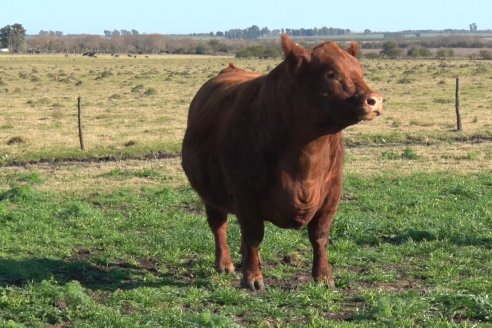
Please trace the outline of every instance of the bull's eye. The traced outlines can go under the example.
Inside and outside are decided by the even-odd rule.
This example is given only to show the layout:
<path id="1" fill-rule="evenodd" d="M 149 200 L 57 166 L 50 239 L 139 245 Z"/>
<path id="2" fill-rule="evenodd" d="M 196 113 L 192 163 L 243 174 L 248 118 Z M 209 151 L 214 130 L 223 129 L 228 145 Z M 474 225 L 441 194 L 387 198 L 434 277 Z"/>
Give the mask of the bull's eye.
<path id="1" fill-rule="evenodd" d="M 328 80 L 333 80 L 337 78 L 337 76 L 335 72 L 330 70 L 325 73 L 325 78 Z"/>

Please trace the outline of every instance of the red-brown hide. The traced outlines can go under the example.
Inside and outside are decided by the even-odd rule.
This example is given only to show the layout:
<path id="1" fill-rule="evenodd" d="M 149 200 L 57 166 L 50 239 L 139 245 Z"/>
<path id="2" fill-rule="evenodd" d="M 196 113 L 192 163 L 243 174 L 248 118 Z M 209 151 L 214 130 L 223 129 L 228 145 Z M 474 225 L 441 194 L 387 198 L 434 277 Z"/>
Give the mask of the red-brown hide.
<path id="1" fill-rule="evenodd" d="M 236 68 L 232 64 L 202 86 L 190 104 L 188 124 L 182 147 L 182 166 L 192 186 L 202 198 L 206 208 L 207 219 L 215 239 L 216 268 L 223 273 L 234 271 L 226 239 L 227 213 L 234 213 L 237 217 L 241 228 L 242 242 L 242 285 L 252 290 L 264 289 L 263 277 L 260 268 L 259 247 L 263 237 L 265 220 L 283 228 L 300 228 L 307 225 L 309 238 L 313 248 L 313 279 L 334 285 L 327 256 L 328 236 L 341 195 L 343 155 L 342 129 L 363 120 L 370 120 L 382 113 L 382 97 L 372 91 L 363 80 L 363 70 L 357 59 L 358 47 L 354 43 L 348 50 L 341 50 L 334 42 L 325 42 L 310 50 L 305 50 L 283 35 L 281 40 L 285 58 L 277 67 L 265 75 Z"/>

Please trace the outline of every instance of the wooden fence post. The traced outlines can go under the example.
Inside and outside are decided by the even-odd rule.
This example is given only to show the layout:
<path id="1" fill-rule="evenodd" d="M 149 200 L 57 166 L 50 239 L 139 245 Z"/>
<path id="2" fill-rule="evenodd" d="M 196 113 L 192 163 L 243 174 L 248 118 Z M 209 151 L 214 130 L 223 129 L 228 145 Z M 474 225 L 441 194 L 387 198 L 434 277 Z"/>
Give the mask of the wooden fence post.
<path id="1" fill-rule="evenodd" d="M 78 125 L 79 135 L 80 147 L 82 151 L 85 150 L 84 143 L 83 131 L 82 122 L 82 112 L 81 103 L 81 99 L 80 95 L 77 99 L 78 115 Z"/>
<path id="2" fill-rule="evenodd" d="M 461 117 L 460 112 L 460 86 L 459 77 L 456 77 L 456 90 L 455 97 L 456 111 L 457 127 L 457 131 L 461 131 L 462 129 Z"/>

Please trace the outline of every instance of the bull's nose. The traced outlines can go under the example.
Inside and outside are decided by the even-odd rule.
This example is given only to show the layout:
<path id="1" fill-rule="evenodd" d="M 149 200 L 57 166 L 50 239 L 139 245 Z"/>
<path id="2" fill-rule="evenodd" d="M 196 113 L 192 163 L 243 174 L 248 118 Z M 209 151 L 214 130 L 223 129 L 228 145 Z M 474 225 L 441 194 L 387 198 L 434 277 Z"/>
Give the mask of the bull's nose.
<path id="1" fill-rule="evenodd" d="M 376 112 L 378 115 L 381 114 L 383 108 L 382 104 L 383 98 L 378 94 L 370 94 L 366 99 L 366 104 L 371 110 L 371 112 Z"/>

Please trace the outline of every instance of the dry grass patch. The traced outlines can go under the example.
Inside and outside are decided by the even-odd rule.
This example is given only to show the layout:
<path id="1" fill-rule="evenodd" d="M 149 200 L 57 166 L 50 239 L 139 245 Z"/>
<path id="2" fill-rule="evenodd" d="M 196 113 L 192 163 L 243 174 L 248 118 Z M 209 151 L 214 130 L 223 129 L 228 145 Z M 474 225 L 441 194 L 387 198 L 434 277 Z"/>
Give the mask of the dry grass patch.
<path id="1" fill-rule="evenodd" d="M 110 192 L 122 188 L 138 191 L 141 187 L 152 186 L 166 186 L 177 187 L 188 184 L 181 167 L 181 158 L 173 158 L 149 160 L 127 160 L 114 162 L 66 163 L 55 163 L 28 165 L 21 167 L 3 167 L 0 171 L 0 189 L 8 189 L 9 176 L 36 171 L 46 180 L 39 188 L 44 191 L 72 195 L 97 192 Z M 367 177 L 376 176 L 407 176 L 421 172 L 432 173 L 454 173 L 458 175 L 482 173 L 492 171 L 492 143 L 477 144 L 455 143 L 451 144 L 404 146 L 364 147 L 348 147 L 346 151 L 345 174 Z M 415 154 L 414 160 L 408 156 L 409 149 Z"/>
<path id="2" fill-rule="evenodd" d="M 12 158 L 25 158 L 30 156 L 53 157 L 77 151 L 78 145 L 76 110 L 77 97 L 81 96 L 84 113 L 85 143 L 88 155 L 129 151 L 125 143 L 129 140 L 138 140 L 138 147 L 131 147 L 136 153 L 150 150 L 173 151 L 179 150 L 185 127 L 188 107 L 193 96 L 203 83 L 233 61 L 239 67 L 265 73 L 275 67 L 279 60 L 240 60 L 223 57 L 171 56 L 155 56 L 133 58 L 104 56 L 89 59 L 81 56 L 17 56 L 7 55 L 0 58 L 2 102 L 0 102 L 0 141 L 0 153 L 7 154 Z M 438 134 L 441 139 L 453 138 L 454 122 L 454 77 L 460 74 L 462 83 L 462 117 L 465 136 L 476 135 L 492 136 L 492 96 L 488 92 L 492 87 L 491 71 L 492 63 L 485 61 L 389 60 L 368 60 L 363 62 L 369 84 L 384 95 L 385 114 L 378 119 L 351 127 L 346 130 L 347 139 L 354 140 L 377 137 L 375 142 L 379 144 L 385 135 L 397 134 L 404 140 L 409 135 L 417 143 Z M 29 141 L 29 149 L 21 145 L 9 146 L 7 142 L 13 135 Z M 403 84 L 397 82 L 405 78 L 411 82 Z M 34 75 L 39 82 L 31 81 Z"/>
<path id="3" fill-rule="evenodd" d="M 66 195 L 68 197 L 93 193 L 109 193 L 122 188 L 137 191 L 143 187 L 164 185 L 174 187 L 186 184 L 186 179 L 181 169 L 180 158 L 160 160 L 129 160 L 118 162 L 76 163 L 55 163 L 28 165 L 21 167 L 5 167 L 0 170 L 0 190 L 4 190 L 9 188 L 10 177 L 29 172 L 36 172 L 43 177 L 44 183 L 38 187 L 40 191 Z"/>
<path id="4" fill-rule="evenodd" d="M 384 176 L 388 175 L 405 176 L 423 172 L 429 173 L 448 172 L 459 174 L 472 174 L 492 171 L 492 143 L 481 143 L 477 144 L 461 143 L 451 143 L 453 144 L 426 145 L 366 147 L 347 148 L 346 153 L 345 173 L 350 174 L 355 174 L 359 176 Z M 415 154 L 415 158 L 409 158 L 407 153 L 409 148 Z"/>

